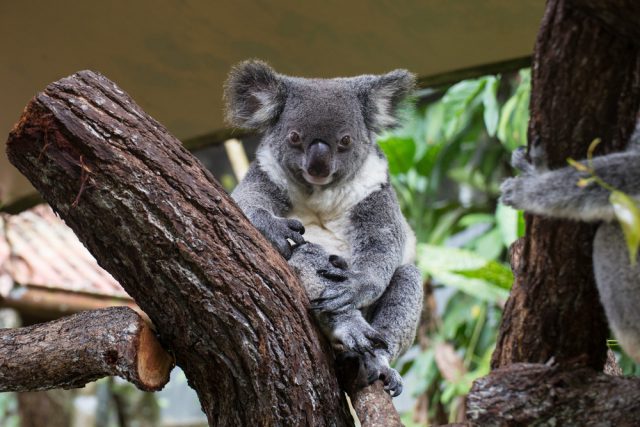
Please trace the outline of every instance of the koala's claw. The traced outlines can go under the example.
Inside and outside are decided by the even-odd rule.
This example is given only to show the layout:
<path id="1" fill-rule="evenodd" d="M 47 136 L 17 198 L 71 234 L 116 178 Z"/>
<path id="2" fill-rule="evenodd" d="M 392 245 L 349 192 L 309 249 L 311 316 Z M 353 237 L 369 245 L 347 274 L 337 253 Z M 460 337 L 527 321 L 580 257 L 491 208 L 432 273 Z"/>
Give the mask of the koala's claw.
<path id="1" fill-rule="evenodd" d="M 356 321 L 356 319 L 341 321 L 338 328 L 333 333 L 334 347 L 341 353 L 356 353 L 362 356 L 367 355 L 374 357 L 374 350 L 378 349 L 387 350 L 388 344 L 381 334 L 368 324 L 364 319 L 360 318 L 362 321 Z"/>
<path id="2" fill-rule="evenodd" d="M 401 376 L 395 369 L 391 368 L 384 357 L 365 355 L 362 360 L 361 368 L 364 370 L 363 374 L 366 375 L 366 385 L 371 384 L 378 380 L 382 380 L 384 390 L 388 392 L 393 397 L 399 396 L 403 389 L 403 384 Z"/>
<path id="3" fill-rule="evenodd" d="M 305 243 L 304 237 L 302 235 L 305 231 L 303 224 L 299 220 L 283 218 L 273 217 L 268 227 L 263 230 L 263 233 L 267 239 L 271 241 L 282 256 L 287 260 L 291 258 L 292 250 L 289 240 L 293 241 L 297 246 Z"/>
<path id="4" fill-rule="evenodd" d="M 524 173 L 533 173 L 534 171 L 533 165 L 527 160 L 527 152 L 526 147 L 518 147 L 512 152 L 511 161 L 511 165 L 516 169 Z"/>
<path id="5" fill-rule="evenodd" d="M 347 261 L 343 257 L 336 255 L 330 255 L 329 257 L 329 261 L 331 265 L 332 265 L 338 269 L 342 270 L 346 270 L 348 269 L 348 265 Z"/>

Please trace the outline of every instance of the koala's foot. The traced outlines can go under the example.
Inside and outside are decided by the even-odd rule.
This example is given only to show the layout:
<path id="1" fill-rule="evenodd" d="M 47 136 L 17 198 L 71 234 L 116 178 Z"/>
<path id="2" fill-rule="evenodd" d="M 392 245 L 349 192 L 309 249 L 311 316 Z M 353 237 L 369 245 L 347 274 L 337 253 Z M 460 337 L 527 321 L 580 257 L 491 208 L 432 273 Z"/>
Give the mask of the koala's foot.
<path id="1" fill-rule="evenodd" d="M 351 311 L 353 312 L 330 315 L 319 313 L 317 315 L 321 324 L 326 323 L 331 324 L 329 333 L 334 349 L 339 353 L 355 352 L 362 355 L 367 354 L 374 354 L 375 349 L 388 349 L 388 344 L 379 332 L 375 329 L 364 319 L 359 311 Z M 331 319 L 325 320 L 327 316 Z"/>
<path id="2" fill-rule="evenodd" d="M 358 369 L 354 379 L 356 387 L 363 388 L 379 380 L 382 381 L 384 390 L 388 392 L 393 397 L 399 396 L 403 389 L 403 383 L 400 374 L 394 369 L 390 367 L 386 351 L 375 351 L 377 352 L 364 354 L 348 353 L 340 353 L 337 358 L 339 366 L 348 367 L 347 369 Z"/>
<path id="3" fill-rule="evenodd" d="M 525 198 L 524 183 L 525 178 L 521 177 L 507 178 L 501 185 L 500 188 L 501 194 L 499 200 L 502 204 L 518 209 L 524 209 Z"/>
<path id="4" fill-rule="evenodd" d="M 367 354 L 363 356 L 362 370 L 363 369 L 362 375 L 366 375 L 367 384 L 371 384 L 379 379 L 383 382 L 384 390 L 388 392 L 392 397 L 398 396 L 403 391 L 403 383 L 400 374 L 390 366 L 386 353 L 380 352 L 376 352 L 373 354 Z"/>

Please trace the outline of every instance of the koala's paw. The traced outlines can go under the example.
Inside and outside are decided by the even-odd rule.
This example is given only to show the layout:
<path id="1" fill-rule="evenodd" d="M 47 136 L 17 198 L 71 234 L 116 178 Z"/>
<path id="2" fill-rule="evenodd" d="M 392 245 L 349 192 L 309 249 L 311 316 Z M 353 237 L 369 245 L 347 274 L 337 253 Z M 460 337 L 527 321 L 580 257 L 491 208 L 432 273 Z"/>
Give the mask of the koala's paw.
<path id="1" fill-rule="evenodd" d="M 388 392 L 392 397 L 398 396 L 403 391 L 403 383 L 402 378 L 396 370 L 390 367 L 389 363 L 386 357 L 379 354 L 377 355 L 370 355 L 368 354 L 363 357 L 362 362 L 363 373 L 366 375 L 366 383 L 371 384 L 379 379 L 383 382 L 384 390 Z"/>
<path id="2" fill-rule="evenodd" d="M 305 241 L 302 235 L 305 231 L 303 224 L 299 220 L 276 217 L 269 214 L 269 216 L 264 215 L 253 223 L 262 233 L 276 248 L 283 257 L 288 260 L 292 254 L 292 248 L 289 239 L 298 245 L 304 243 Z"/>
<path id="3" fill-rule="evenodd" d="M 357 304 L 361 299 L 362 294 L 361 289 L 366 288 L 367 278 L 362 274 L 349 269 L 345 260 L 337 255 L 331 255 L 329 258 L 329 265 L 316 271 L 318 275 L 328 280 L 328 282 L 320 297 L 312 300 L 312 308 L 317 311 L 328 313 L 337 313 L 357 309 Z"/>
<path id="4" fill-rule="evenodd" d="M 376 330 L 357 312 L 357 316 L 344 320 L 340 319 L 336 319 L 336 325 L 331 333 L 331 337 L 332 345 L 338 353 L 354 352 L 362 355 L 367 354 L 373 355 L 376 349 L 382 349 L 387 350 L 388 344 L 381 334 Z"/>
<path id="5" fill-rule="evenodd" d="M 318 273 L 325 278 L 330 280 L 330 282 L 319 297 L 311 301 L 311 308 L 315 311 L 326 313 L 342 313 L 348 311 L 357 309 L 362 281 L 358 279 L 358 275 L 347 272 L 340 274 L 328 271 L 323 271 Z"/>
<path id="6" fill-rule="evenodd" d="M 500 186 L 501 195 L 499 201 L 503 204 L 518 209 L 524 209 L 525 198 L 524 183 L 525 178 L 520 177 L 506 179 Z"/>

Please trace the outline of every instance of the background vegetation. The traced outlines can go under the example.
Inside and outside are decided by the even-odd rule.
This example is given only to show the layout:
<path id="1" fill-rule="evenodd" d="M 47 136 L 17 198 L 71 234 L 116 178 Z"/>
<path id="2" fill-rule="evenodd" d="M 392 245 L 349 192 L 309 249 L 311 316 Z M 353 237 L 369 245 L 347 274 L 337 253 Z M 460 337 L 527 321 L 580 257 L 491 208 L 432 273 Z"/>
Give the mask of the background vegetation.
<path id="1" fill-rule="evenodd" d="M 524 234 L 523 213 L 498 203 L 500 181 L 513 173 L 509 163 L 511 151 L 526 144 L 530 87 L 530 69 L 524 69 L 512 75 L 484 77 L 460 82 L 442 92 L 424 91 L 417 104 L 409 109 L 405 126 L 380 138 L 379 145 L 388 157 L 392 179 L 403 210 L 418 238 L 418 263 L 430 292 L 425 297 L 425 308 L 416 346 L 396 364 L 405 378 L 405 399 L 397 402 L 407 426 L 442 424 L 459 420 L 464 411 L 464 398 L 474 379 L 487 374 L 502 312 L 513 278 L 507 259 L 507 251 L 512 242 Z M 619 354 L 621 366 L 626 374 L 639 373 L 640 369 L 628 358 Z M 614 340 L 609 345 L 618 351 Z"/>

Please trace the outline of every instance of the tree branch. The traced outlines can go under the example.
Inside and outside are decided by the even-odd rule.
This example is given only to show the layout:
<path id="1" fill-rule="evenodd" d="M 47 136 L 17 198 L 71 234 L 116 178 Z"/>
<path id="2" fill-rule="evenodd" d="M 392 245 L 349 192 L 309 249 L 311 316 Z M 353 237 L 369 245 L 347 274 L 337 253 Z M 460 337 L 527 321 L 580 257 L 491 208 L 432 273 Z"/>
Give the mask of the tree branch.
<path id="1" fill-rule="evenodd" d="M 640 408 L 640 378 L 630 378 L 611 376 L 593 370 L 584 366 L 584 360 L 568 366 L 549 366 L 541 364 L 515 364 L 494 371 L 487 376 L 475 382 L 467 401 L 467 415 L 471 421 L 480 426 L 565 425 L 585 426 L 596 425 L 628 426 L 637 425 Z"/>
<path id="2" fill-rule="evenodd" d="M 82 387 L 87 383 L 106 376 L 119 376 L 131 382 L 142 390 L 153 391 L 161 389 L 169 380 L 169 374 L 173 366 L 173 358 L 163 350 L 151 329 L 137 313 L 127 307 L 114 307 L 105 309 L 83 312 L 54 321 L 16 329 L 0 329 L 0 391 L 30 391 Z"/>
<path id="3" fill-rule="evenodd" d="M 74 231 L 104 268 L 114 276 L 156 325 L 165 348 L 171 349 L 198 396 L 211 425 L 351 425 L 352 421 L 335 376 L 332 357 L 326 340 L 321 340 L 308 312 L 306 295 L 286 262 L 250 223 L 212 176 L 165 128 L 141 110 L 129 96 L 103 76 L 86 70 L 50 85 L 30 103 L 10 135 L 7 147 L 9 159 L 32 183 Z M 388 399 L 381 390 L 378 398 Z"/>

